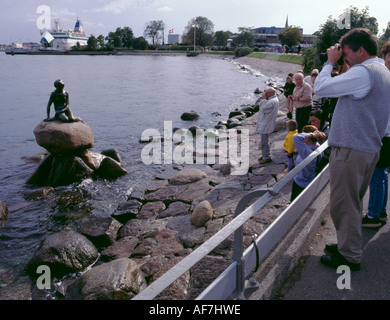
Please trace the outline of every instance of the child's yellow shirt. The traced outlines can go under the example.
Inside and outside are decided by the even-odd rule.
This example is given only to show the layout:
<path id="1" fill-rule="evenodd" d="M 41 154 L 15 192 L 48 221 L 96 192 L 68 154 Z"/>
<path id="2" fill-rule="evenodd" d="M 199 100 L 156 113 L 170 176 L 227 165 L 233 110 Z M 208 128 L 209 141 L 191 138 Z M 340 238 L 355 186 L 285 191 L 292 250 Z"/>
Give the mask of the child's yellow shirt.
<path id="1" fill-rule="evenodd" d="M 298 133 L 298 130 L 294 130 L 296 131 L 289 131 L 286 137 L 283 148 L 286 151 L 290 154 L 293 153 L 297 153 L 297 151 L 293 141 L 293 136 Z"/>

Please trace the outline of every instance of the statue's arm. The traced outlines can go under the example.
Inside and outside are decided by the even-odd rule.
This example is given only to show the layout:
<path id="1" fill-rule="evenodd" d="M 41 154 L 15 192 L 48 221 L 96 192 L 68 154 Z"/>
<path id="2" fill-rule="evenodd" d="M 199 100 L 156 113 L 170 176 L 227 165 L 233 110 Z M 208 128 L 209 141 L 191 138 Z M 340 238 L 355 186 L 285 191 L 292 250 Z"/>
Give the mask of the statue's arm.
<path id="1" fill-rule="evenodd" d="M 47 105 L 47 118 L 50 118 L 50 111 L 51 105 L 53 101 L 52 100 L 52 96 L 51 94 Z"/>

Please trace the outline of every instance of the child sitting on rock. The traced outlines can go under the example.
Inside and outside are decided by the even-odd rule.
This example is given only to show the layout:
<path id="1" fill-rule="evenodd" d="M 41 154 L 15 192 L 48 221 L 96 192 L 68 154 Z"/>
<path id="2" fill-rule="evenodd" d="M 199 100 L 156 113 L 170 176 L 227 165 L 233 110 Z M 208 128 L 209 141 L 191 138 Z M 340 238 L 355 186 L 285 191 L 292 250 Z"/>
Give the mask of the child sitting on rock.
<path id="1" fill-rule="evenodd" d="M 295 160 L 297 153 L 297 151 L 293 141 L 293 136 L 297 134 L 298 134 L 297 126 L 297 122 L 295 120 L 291 120 L 286 123 L 287 130 L 289 131 L 285 139 L 284 145 L 283 148 L 285 152 L 287 152 L 288 161 L 288 165 L 287 172 L 289 172 L 294 168 L 295 164 Z"/>
<path id="2" fill-rule="evenodd" d="M 294 135 L 293 140 L 298 153 L 298 156 L 296 162 L 296 166 L 300 163 L 315 150 L 320 146 L 317 139 L 321 138 L 325 138 L 325 134 L 319 131 L 316 126 L 308 125 L 303 127 L 302 133 Z M 293 180 L 293 184 L 291 196 L 291 202 L 309 185 L 316 175 L 316 166 L 317 162 L 323 157 L 320 155 L 311 162 L 302 170 L 295 176 Z"/>
<path id="3" fill-rule="evenodd" d="M 53 83 L 56 90 L 51 93 L 49 101 L 47 107 L 47 118 L 43 121 L 50 121 L 59 120 L 65 122 L 71 122 L 82 121 L 82 118 L 75 118 L 69 106 L 69 96 L 68 92 L 64 91 L 64 82 L 61 80 L 57 80 Z M 50 112 L 51 104 L 54 104 L 55 114 L 53 118 L 50 118 Z"/>

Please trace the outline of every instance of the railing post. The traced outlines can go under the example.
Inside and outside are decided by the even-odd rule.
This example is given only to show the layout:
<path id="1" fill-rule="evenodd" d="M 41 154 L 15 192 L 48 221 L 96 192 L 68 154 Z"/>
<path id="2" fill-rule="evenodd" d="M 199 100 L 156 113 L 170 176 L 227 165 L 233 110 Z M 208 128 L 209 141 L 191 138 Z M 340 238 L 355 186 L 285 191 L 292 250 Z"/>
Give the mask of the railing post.
<path id="1" fill-rule="evenodd" d="M 243 225 L 234 232 L 234 238 L 233 261 L 237 261 L 237 271 L 236 290 L 234 296 L 235 299 L 240 300 L 244 300 L 244 293 L 246 289 L 245 283 L 246 279 L 245 274 L 245 260 L 243 256 Z M 261 197 L 263 195 L 268 192 L 272 193 L 272 189 L 266 188 L 261 188 L 253 191 L 240 200 L 236 207 L 234 218 L 241 214 L 246 208 L 249 202 L 255 198 Z"/>

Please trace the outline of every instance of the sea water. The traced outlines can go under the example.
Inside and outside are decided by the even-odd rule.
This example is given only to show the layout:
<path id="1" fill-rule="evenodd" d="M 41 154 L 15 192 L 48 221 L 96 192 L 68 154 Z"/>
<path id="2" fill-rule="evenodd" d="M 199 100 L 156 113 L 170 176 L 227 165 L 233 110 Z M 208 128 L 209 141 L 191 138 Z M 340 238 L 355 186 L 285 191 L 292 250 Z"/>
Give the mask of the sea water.
<path id="1" fill-rule="evenodd" d="M 205 128 L 213 128 L 218 121 L 227 120 L 230 112 L 242 105 L 254 103 L 258 97 L 254 93 L 255 88 L 264 87 L 268 77 L 248 72 L 231 60 L 204 56 L 193 57 L 179 56 L 60 56 L 6 55 L 0 53 L 0 198 L 8 207 L 10 214 L 4 225 L 0 229 L 0 269 L 22 270 L 39 244 L 47 235 L 65 228 L 73 229 L 79 220 L 88 215 L 109 216 L 133 191 L 142 191 L 153 178 L 167 168 L 163 165 L 145 165 L 141 158 L 142 145 L 140 139 L 142 132 L 149 128 L 163 129 L 164 121 L 170 121 L 173 127 L 188 128 L 195 125 Z M 94 132 L 95 144 L 91 151 L 99 152 L 113 148 L 118 150 L 122 159 L 122 165 L 129 173 L 115 181 L 97 180 L 87 180 L 79 184 L 59 188 L 47 197 L 31 199 L 24 196 L 30 189 L 26 182 L 39 164 L 31 160 L 36 155 L 41 155 L 45 150 L 36 144 L 33 128 L 46 117 L 46 108 L 50 93 L 54 90 L 53 84 L 56 79 L 62 79 L 70 96 L 70 106 L 74 114 L 86 121 Z M 199 120 L 188 122 L 180 119 L 181 114 L 192 109 L 200 115 Z"/>

